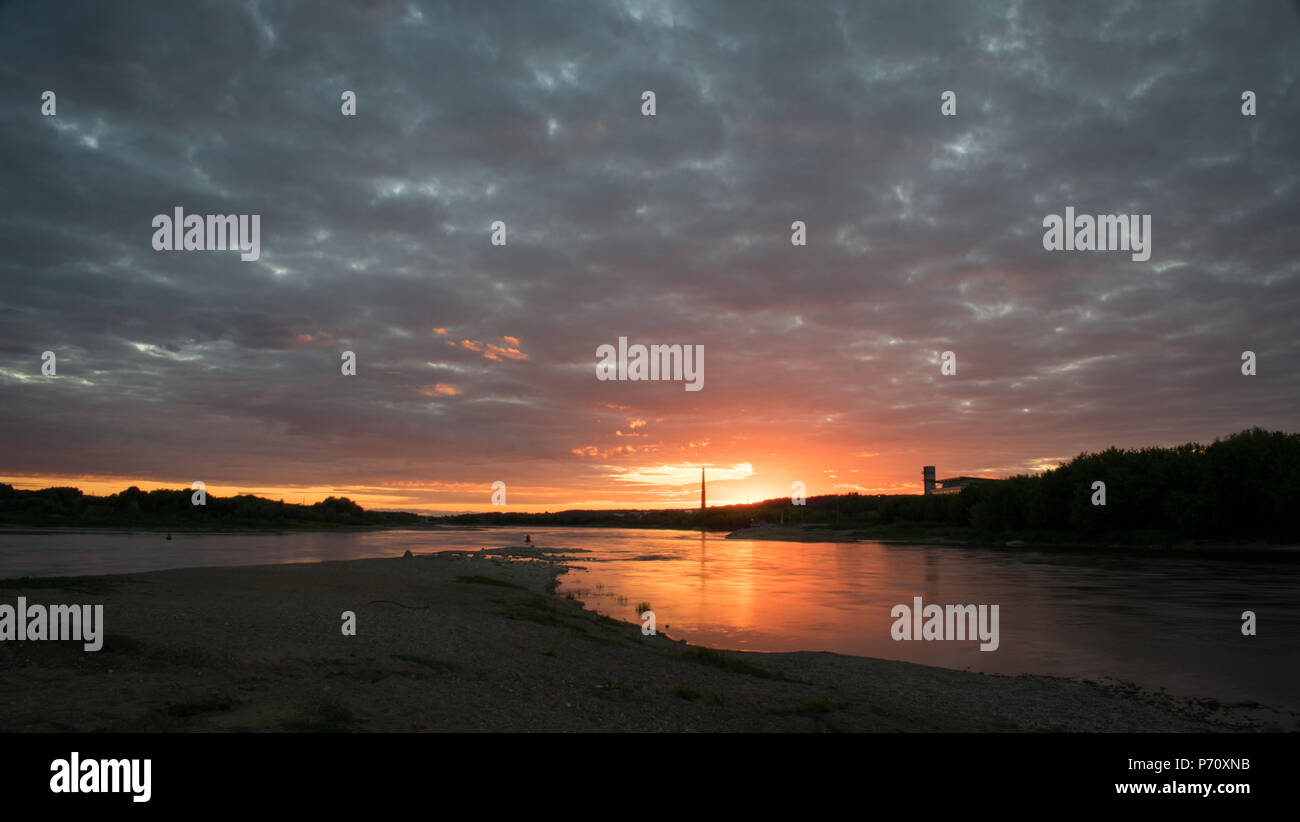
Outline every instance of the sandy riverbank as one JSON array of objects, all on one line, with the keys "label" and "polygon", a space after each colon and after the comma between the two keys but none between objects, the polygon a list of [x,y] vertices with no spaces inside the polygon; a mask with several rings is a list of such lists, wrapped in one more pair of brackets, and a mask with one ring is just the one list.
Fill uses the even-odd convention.
[{"label": "sandy riverbank", "polygon": [[[1178,699],[1137,690],[1038,676],[1000,677],[824,653],[771,654],[702,652],[665,636],[643,637],[638,627],[599,616],[549,592],[563,565],[523,559],[514,551],[253,567],[190,569],[66,580],[0,583],[0,603],[103,603],[106,632],[103,650],[88,654],[75,642],[0,642],[0,731],[407,731],[411,730],[566,731],[1214,731],[1295,730],[1296,718],[1266,709]],[[350,610],[357,615],[357,636],[342,636],[340,614]]]}]

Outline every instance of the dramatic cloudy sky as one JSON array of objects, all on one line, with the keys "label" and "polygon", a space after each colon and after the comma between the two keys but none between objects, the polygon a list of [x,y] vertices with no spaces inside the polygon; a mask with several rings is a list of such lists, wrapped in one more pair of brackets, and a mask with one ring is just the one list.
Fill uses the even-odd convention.
[{"label": "dramatic cloudy sky", "polygon": [[[374,507],[445,510],[489,509],[491,482],[506,481],[508,509],[691,505],[702,465],[718,503],[786,495],[796,479],[812,493],[919,491],[921,465],[936,464],[940,475],[1031,472],[1086,450],[1206,441],[1255,425],[1295,430],[1300,402],[1300,205],[1299,13],[1287,2],[1072,3],[784,2],[415,3],[381,2],[9,3],[0,8],[0,158],[0,481],[105,490],[190,484],[310,500],[341,492]],[[1042,218],[1069,205],[1084,213],[1151,214],[1154,252],[1146,263],[1122,253],[1044,251]],[[151,219],[179,205],[188,212],[261,214],[261,259],[251,263],[230,252],[154,252]],[[616,340],[704,345],[704,390],[687,393],[680,382],[598,382],[596,347]],[[791,246],[791,221],[807,222],[808,246]],[[1240,375],[1242,351],[1258,354],[1258,376]],[[341,351],[357,352],[357,376],[340,374]],[[357,116],[341,116],[342,91],[357,92]],[[490,245],[492,221],[507,223],[507,246]],[[1241,116],[1241,93],[1256,92],[1258,116]],[[43,351],[57,352],[57,377],[41,376]],[[42,91],[57,93],[57,116],[41,116]],[[641,116],[642,91],[657,93],[657,116]],[[956,352],[957,375],[940,376],[942,351]],[[943,91],[957,93],[957,116],[940,115]]]}]

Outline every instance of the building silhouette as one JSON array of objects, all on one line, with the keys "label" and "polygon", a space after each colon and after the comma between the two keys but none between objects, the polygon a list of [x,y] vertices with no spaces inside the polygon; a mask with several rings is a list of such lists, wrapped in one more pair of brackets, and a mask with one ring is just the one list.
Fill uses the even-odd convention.
[{"label": "building silhouette", "polygon": [[936,466],[923,466],[923,481],[924,495],[935,495],[959,493],[965,487],[980,483],[1000,481],[998,479],[992,478],[960,476],[941,479],[936,480]]}]

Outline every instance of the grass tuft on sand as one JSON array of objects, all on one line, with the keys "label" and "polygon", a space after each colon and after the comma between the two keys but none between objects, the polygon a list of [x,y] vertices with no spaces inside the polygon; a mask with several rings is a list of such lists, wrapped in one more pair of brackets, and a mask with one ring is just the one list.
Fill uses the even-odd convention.
[{"label": "grass tuft on sand", "polygon": [[802,682],[802,680],[793,679],[743,659],[735,658],[720,651],[705,647],[695,647],[681,656],[682,659],[718,668],[734,673],[739,673],[770,680],[789,682]]}]

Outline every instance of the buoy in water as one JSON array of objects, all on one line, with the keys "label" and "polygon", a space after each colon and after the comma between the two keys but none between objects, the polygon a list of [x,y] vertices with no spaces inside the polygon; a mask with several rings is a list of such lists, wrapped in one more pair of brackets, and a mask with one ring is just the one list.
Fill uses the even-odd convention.
[{"label": "buoy in water", "polygon": [[168,532],[165,539],[168,541],[172,540],[172,535],[169,533]]}]

